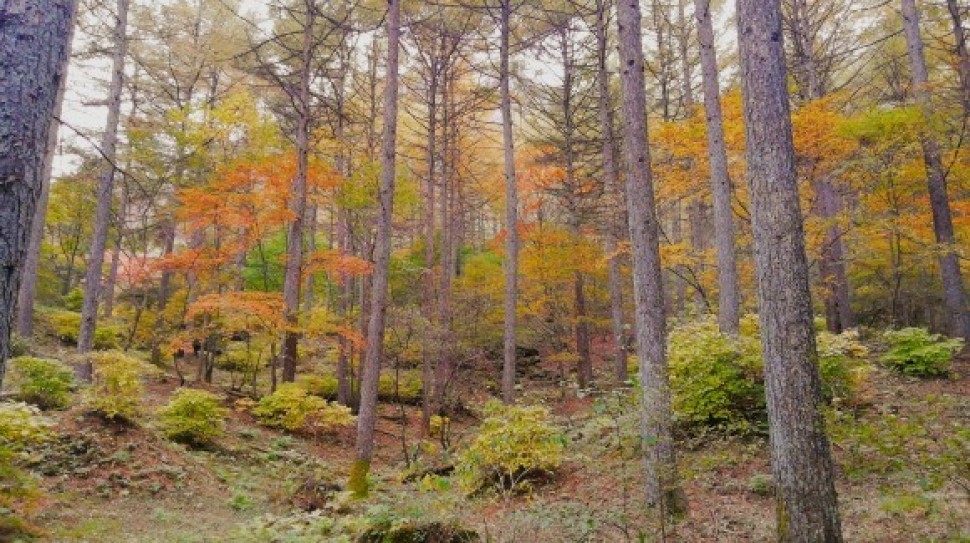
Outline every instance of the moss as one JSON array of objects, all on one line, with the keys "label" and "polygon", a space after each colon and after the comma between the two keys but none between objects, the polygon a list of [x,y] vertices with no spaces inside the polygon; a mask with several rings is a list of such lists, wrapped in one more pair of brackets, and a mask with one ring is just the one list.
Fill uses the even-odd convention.
[{"label": "moss", "polygon": [[347,489],[352,492],[355,497],[359,498],[363,498],[367,497],[369,489],[368,480],[368,475],[371,461],[363,459],[357,459],[352,466]]}]

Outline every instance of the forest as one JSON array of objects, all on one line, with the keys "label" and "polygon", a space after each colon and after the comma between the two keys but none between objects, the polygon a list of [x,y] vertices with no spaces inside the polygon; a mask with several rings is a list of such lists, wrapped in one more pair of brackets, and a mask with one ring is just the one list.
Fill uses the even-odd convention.
[{"label": "forest", "polygon": [[970,243],[970,3],[950,0],[4,0],[0,13],[0,542],[481,543],[552,542],[970,542]]}]

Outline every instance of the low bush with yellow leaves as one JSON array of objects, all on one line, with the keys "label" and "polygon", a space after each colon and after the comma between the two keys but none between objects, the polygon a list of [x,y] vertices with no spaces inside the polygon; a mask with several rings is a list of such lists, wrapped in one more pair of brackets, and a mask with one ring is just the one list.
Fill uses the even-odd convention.
[{"label": "low bush with yellow leaves", "polygon": [[485,405],[484,412],[485,417],[474,440],[459,456],[456,468],[460,481],[467,491],[473,492],[492,486],[505,493],[528,491],[535,479],[556,471],[562,463],[566,441],[562,431],[552,422],[549,409],[539,406],[509,406],[493,401]]},{"label": "low bush with yellow leaves", "polygon": [[93,373],[93,381],[85,395],[85,404],[88,409],[109,420],[130,423],[135,422],[143,413],[142,400],[143,388],[143,379],[159,370],[140,360],[119,351],[107,351],[88,354],[88,360],[92,363]]},{"label": "low bush with yellow leaves", "polygon": [[68,407],[71,402],[71,390],[73,386],[73,371],[56,361],[29,357],[21,357],[10,360],[11,374],[11,382],[17,390],[17,398],[21,400],[38,406],[43,409],[59,409]]},{"label": "low bush with yellow leaves", "polygon": [[294,383],[287,383],[278,387],[276,391],[262,398],[252,410],[253,415],[265,426],[284,429],[293,432],[304,431],[314,433],[331,430],[339,427],[352,425],[356,420],[349,408],[335,403],[329,402],[322,398],[308,393],[306,389]]},{"label": "low bush with yellow leaves", "polygon": [[221,406],[221,397],[206,391],[183,388],[175,392],[169,403],[159,410],[160,424],[162,430],[168,438],[174,441],[194,446],[202,446],[207,445],[223,435],[226,415],[228,410]]},{"label": "low bush with yellow leaves", "polygon": [[0,541],[23,541],[30,540],[41,532],[28,521],[38,502],[39,495],[34,478],[17,466],[16,462],[25,447],[45,440],[51,436],[53,423],[42,417],[37,407],[22,403],[0,403]]}]

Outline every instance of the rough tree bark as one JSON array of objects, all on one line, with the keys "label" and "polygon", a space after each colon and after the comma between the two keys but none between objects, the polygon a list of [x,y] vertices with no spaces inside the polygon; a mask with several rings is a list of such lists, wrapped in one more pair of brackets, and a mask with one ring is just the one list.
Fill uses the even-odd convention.
[{"label": "rough tree bark", "polygon": [[947,189],[946,172],[942,161],[940,147],[931,127],[933,115],[924,50],[919,25],[919,14],[914,0],[901,0],[903,21],[913,82],[913,95],[923,114],[925,127],[920,136],[926,169],[935,237],[940,246],[939,261],[948,326],[950,335],[970,340],[970,315],[966,308],[965,294],[958,256],[954,247],[956,241]]},{"label": "rough tree bark", "polygon": [[22,278],[17,298],[16,311],[16,331],[21,337],[30,338],[33,334],[33,321],[41,248],[44,235],[45,222],[53,171],[53,166],[58,138],[59,119],[62,108],[75,25],[72,18],[68,30],[69,34],[66,38],[68,50],[64,57],[57,76],[59,82],[55,102],[55,108],[49,133],[49,140],[43,166],[42,175],[43,187],[32,221],[28,251],[24,259]]},{"label": "rough tree bark", "polygon": [[367,332],[366,349],[360,388],[361,392],[357,431],[356,458],[351,471],[348,488],[360,497],[366,495],[368,490],[367,477],[373,455],[377,410],[378,385],[387,303],[394,192],[396,172],[396,147],[398,104],[400,25],[400,0],[388,0],[389,12],[387,20],[388,32],[387,70],[384,102],[383,139],[381,158],[382,166],[379,191],[379,208],[377,230],[374,253],[375,259],[371,292],[371,306]]},{"label": "rough tree bark", "polygon": [[511,0],[501,0],[500,13],[500,105],[502,120],[506,208],[506,230],[504,270],[505,274],[502,390],[503,400],[507,405],[515,402],[516,362],[516,340],[518,284],[518,257],[519,249],[518,222],[518,201],[516,180],[510,84],[510,38]]},{"label": "rough tree bark", "polygon": [[720,98],[720,87],[715,38],[712,25],[710,0],[695,0],[695,12],[702,70],[704,103],[711,177],[719,294],[718,315],[719,327],[722,333],[736,336],[739,331],[739,306],[738,277],[736,257],[735,227],[731,202],[732,198],[732,183],[729,175]]},{"label": "rough tree bark", "polygon": [[43,188],[52,120],[70,48],[71,28],[76,7],[74,0],[24,0],[0,4],[0,102],[0,198],[0,385],[3,379],[9,354],[11,329],[14,323],[14,309],[34,217]]},{"label": "rough tree bark", "polygon": [[738,22],[748,177],[751,198],[756,271],[773,471],[776,490],[779,542],[837,542],[842,540],[832,461],[820,409],[821,397],[804,235],[797,183],[779,0],[738,0]]},{"label": "rough tree bark", "polygon": [[302,276],[304,253],[304,238],[308,192],[307,183],[310,141],[311,73],[314,50],[314,25],[317,9],[314,1],[307,1],[303,29],[300,73],[298,94],[296,98],[297,113],[296,134],[297,171],[292,183],[289,210],[293,217],[288,227],[287,240],[287,253],[284,277],[283,298],[287,329],[284,334],[281,354],[283,383],[295,381],[298,358],[300,297],[302,288]]},{"label": "rough tree bark", "polygon": [[[127,30],[128,22],[129,0],[118,0],[116,7],[112,57],[112,75],[107,103],[108,107],[105,129],[101,143],[101,152],[104,158],[104,169],[99,179],[96,209],[90,250],[88,256],[80,328],[78,334],[77,349],[80,354],[88,352],[92,347],[97,321],[105,252],[110,224],[111,208],[114,184],[117,168],[115,163],[119,121],[125,74],[124,74],[128,45]],[[78,375],[81,380],[87,381],[91,380],[91,365],[86,363],[78,367]]]},{"label": "rough tree bark", "polygon": [[637,348],[643,392],[641,414],[643,440],[646,447],[647,497],[651,506],[659,508],[662,517],[682,515],[687,507],[687,501],[678,481],[675,452],[671,429],[672,415],[667,363],[663,289],[659,244],[659,228],[655,205],[649,147],[647,141],[647,111],[644,80],[644,59],[641,40],[641,14],[639,0],[624,0],[617,4],[626,166],[627,170],[626,189],[632,250]]}]

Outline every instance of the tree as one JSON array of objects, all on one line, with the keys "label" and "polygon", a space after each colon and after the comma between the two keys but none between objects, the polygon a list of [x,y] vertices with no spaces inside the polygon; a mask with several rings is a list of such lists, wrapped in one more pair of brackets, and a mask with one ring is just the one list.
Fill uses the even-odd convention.
[{"label": "tree", "polygon": [[368,488],[367,478],[373,454],[377,414],[378,384],[383,345],[387,302],[396,165],[400,31],[400,0],[388,0],[387,37],[388,42],[386,84],[384,102],[384,123],[379,194],[379,208],[374,269],[372,277],[370,314],[367,332],[365,357],[362,370],[360,406],[357,431],[356,458],[351,473],[348,488],[359,495],[366,495]]},{"label": "tree", "polygon": [[777,487],[778,541],[793,542],[842,541],[831,454],[820,410],[821,394],[803,227],[798,193],[781,24],[780,1],[739,0],[737,5],[743,101],[746,127],[746,154],[751,201],[761,336],[765,363],[765,382],[774,480]]},{"label": "tree", "polygon": [[33,220],[43,188],[53,114],[57,106],[58,90],[65,75],[64,67],[69,56],[71,32],[76,6],[73,0],[28,0],[0,5],[0,63],[4,74],[0,82],[0,144],[3,151],[0,163],[0,210],[0,261],[3,265],[0,274],[0,385],[4,377],[10,346],[11,329],[14,320],[16,297],[19,291],[24,259],[27,253]]},{"label": "tree", "polygon": [[679,487],[672,431],[672,415],[667,363],[663,289],[659,244],[659,228],[654,198],[650,154],[647,138],[647,111],[644,80],[644,59],[641,41],[641,12],[639,0],[618,2],[617,8],[626,163],[626,192],[632,250],[637,349],[643,393],[641,411],[643,440],[648,449],[645,456],[647,475],[647,498],[651,506],[659,508],[662,516],[683,514],[687,508],[686,498]]},{"label": "tree", "polygon": [[[79,353],[87,353],[92,347],[98,314],[100,290],[102,281],[104,256],[109,232],[115,176],[118,168],[116,164],[119,120],[124,86],[128,41],[127,31],[128,25],[129,0],[117,0],[112,41],[112,76],[107,99],[108,108],[105,129],[102,139],[100,149],[104,159],[103,171],[98,183],[98,198],[94,221],[93,237],[88,257],[77,349]],[[79,369],[79,377],[86,382],[91,380],[91,365],[85,362]]]},{"label": "tree", "polygon": [[961,274],[959,258],[955,248],[955,237],[947,185],[947,173],[944,166],[939,143],[932,131],[933,109],[930,98],[929,81],[919,24],[919,14],[914,0],[901,0],[903,21],[912,78],[912,94],[923,115],[925,126],[920,135],[925,167],[936,241],[940,245],[939,264],[943,287],[943,297],[947,312],[947,322],[951,336],[970,339],[970,314],[967,310],[963,280]]},{"label": "tree", "polygon": [[725,142],[715,38],[712,25],[710,0],[695,0],[695,10],[703,81],[704,103],[713,200],[713,211],[715,227],[719,294],[718,317],[720,330],[725,334],[737,335],[739,328],[739,301],[734,219],[731,202],[732,196],[732,184],[728,169],[727,151]]},{"label": "tree", "polygon": [[501,0],[499,10],[500,54],[499,79],[504,159],[505,194],[505,216],[506,232],[504,269],[505,275],[502,392],[504,402],[510,404],[514,402],[515,396],[516,364],[516,312],[518,293],[518,261],[519,245],[518,222],[518,199],[516,182],[514,141],[510,84],[510,55],[512,0]]},{"label": "tree", "polygon": [[67,72],[74,33],[76,26],[72,20],[69,25],[69,36],[65,39],[69,49],[60,68],[58,93],[55,99],[55,109],[51,123],[47,153],[44,160],[42,177],[43,185],[31,228],[29,249],[24,260],[22,281],[18,293],[17,301],[16,330],[21,337],[28,338],[33,335],[34,306],[36,297],[40,256],[50,192],[60,119],[67,79]]}]

